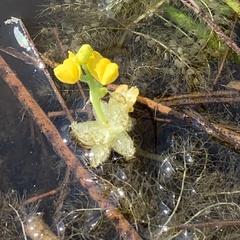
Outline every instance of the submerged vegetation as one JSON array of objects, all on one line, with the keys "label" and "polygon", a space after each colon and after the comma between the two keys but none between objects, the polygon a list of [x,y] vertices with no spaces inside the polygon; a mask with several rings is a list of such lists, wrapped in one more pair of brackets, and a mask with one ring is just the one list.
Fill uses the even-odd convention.
[{"label": "submerged vegetation", "polygon": [[[67,131],[68,145],[91,172],[97,180],[103,182],[104,197],[111,200],[143,239],[175,240],[200,239],[240,239],[239,221],[240,207],[239,208],[240,181],[239,146],[231,139],[240,139],[238,135],[239,130],[238,81],[240,55],[230,46],[238,41],[237,34],[240,8],[238,1],[198,0],[194,1],[134,0],[91,1],[77,0],[65,0],[46,3],[39,15],[41,29],[35,39],[38,48],[49,61],[61,63],[66,57],[67,51],[78,52],[80,46],[87,43],[119,66],[119,76],[116,83],[137,87],[140,91],[140,95],[153,99],[158,103],[172,107],[172,111],[167,114],[148,108],[137,103],[131,116],[136,119],[128,131],[134,141],[135,158],[128,161],[116,152],[103,152],[109,158],[97,168],[92,168],[89,164],[89,152],[76,144]],[[55,196],[52,208],[55,213],[45,218],[52,226],[52,230],[59,239],[121,239],[114,227],[106,217],[101,209],[89,196],[85,189],[78,184],[61,161],[54,161],[56,174],[63,180],[63,185]],[[82,82],[82,96],[75,85],[61,85],[59,88],[70,109],[77,107],[84,110],[87,105],[88,87]],[[7,194],[0,197],[1,204],[8,207],[4,208],[6,219],[10,216],[9,211],[13,214],[20,204],[9,208],[10,199]],[[84,122],[93,118],[88,108],[85,113],[74,112],[74,120]],[[4,234],[3,239],[11,239],[11,233],[16,234],[13,226],[7,233],[5,224],[1,221],[0,231]],[[28,218],[29,213],[24,212],[21,207],[20,213],[24,225]],[[79,71],[73,79],[74,83],[79,77]],[[235,85],[229,90],[229,84],[234,81]],[[188,7],[190,2],[193,6],[194,10]],[[107,101],[106,92],[102,96]],[[218,28],[222,31],[220,35]]]}]

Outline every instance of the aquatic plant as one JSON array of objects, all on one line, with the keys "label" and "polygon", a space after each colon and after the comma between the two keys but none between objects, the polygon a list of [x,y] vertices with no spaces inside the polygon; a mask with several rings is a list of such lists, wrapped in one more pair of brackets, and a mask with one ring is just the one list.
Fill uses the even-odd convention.
[{"label": "aquatic plant", "polygon": [[125,157],[127,160],[133,158],[135,152],[135,148],[132,140],[128,133],[132,126],[132,121],[128,114],[128,113],[133,111],[133,106],[139,93],[138,89],[132,86],[129,90],[127,85],[121,85],[112,93],[110,93],[110,98],[108,102],[101,100],[106,94],[108,92],[104,85],[111,83],[118,77],[118,65],[105,58],[99,53],[93,50],[91,46],[85,43],[79,50],[77,54],[69,52],[69,57],[63,61],[63,63],[54,68],[54,72],[57,78],[62,82],[72,84],[76,83],[79,79],[83,82],[87,83],[89,87],[90,100],[93,106],[94,111],[95,121],[78,122],[73,122],[71,125],[72,132],[76,139],[87,148],[91,148],[90,155],[90,163],[92,167],[96,167],[108,159],[111,149],[113,149],[118,153]]}]

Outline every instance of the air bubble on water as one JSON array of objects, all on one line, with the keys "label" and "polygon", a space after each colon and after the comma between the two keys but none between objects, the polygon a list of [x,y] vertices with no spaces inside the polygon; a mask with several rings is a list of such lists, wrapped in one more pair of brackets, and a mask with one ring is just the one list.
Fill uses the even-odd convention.
[{"label": "air bubble on water", "polygon": [[123,188],[118,188],[117,191],[120,197],[123,197],[125,195],[123,190],[121,189]]},{"label": "air bubble on water", "polygon": [[164,203],[161,201],[159,205],[159,209],[162,214],[166,216],[169,216],[170,212],[171,214],[171,209]]},{"label": "air bubble on water", "polygon": [[161,173],[163,177],[170,178],[175,171],[174,170],[169,160],[167,159],[169,158],[166,158],[161,165]]},{"label": "air bubble on water", "polygon": [[127,176],[123,170],[119,168],[118,167],[117,173],[118,174],[116,174],[119,179],[125,182],[127,180]]},{"label": "air bubble on water", "polygon": [[57,230],[59,234],[59,235],[63,235],[66,229],[66,227],[63,221],[60,221],[57,225]]},{"label": "air bubble on water", "polygon": [[188,153],[186,154],[185,155],[185,159],[186,163],[191,164],[192,164],[194,160],[191,155],[192,154]]}]

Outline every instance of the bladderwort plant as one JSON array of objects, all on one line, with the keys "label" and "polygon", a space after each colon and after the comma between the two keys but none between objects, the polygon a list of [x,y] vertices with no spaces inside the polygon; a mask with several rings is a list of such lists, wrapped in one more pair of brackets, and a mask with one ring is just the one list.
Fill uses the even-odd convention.
[{"label": "bladderwort plant", "polygon": [[129,89],[127,85],[120,85],[110,96],[108,103],[102,99],[108,92],[107,88],[104,86],[115,81],[119,75],[117,64],[112,62],[107,58],[105,58],[98,52],[93,50],[89,44],[83,44],[76,55],[70,50],[68,58],[64,60],[62,64],[58,65],[54,70],[54,74],[61,82],[71,84],[77,83],[79,80],[88,84],[90,100],[94,111],[95,121],[79,122],[80,123],[74,122],[71,125],[72,133],[79,142],[88,148],[91,148],[90,155],[90,163],[92,167],[96,167],[103,162],[109,157],[111,149],[113,149],[118,153],[127,159],[131,159],[134,155],[135,149],[133,141],[128,133],[132,126],[132,121],[128,114],[134,110],[133,106],[139,93],[138,88],[132,87]]}]

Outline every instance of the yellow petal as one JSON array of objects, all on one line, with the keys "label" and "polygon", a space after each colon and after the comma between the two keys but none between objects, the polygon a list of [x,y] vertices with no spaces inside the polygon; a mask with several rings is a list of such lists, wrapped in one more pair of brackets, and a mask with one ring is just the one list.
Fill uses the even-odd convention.
[{"label": "yellow petal", "polygon": [[93,51],[91,56],[88,58],[87,65],[89,71],[92,76],[97,80],[98,80],[98,76],[96,72],[96,66],[99,61],[103,58],[101,54],[96,51]]},{"label": "yellow petal", "polygon": [[97,74],[97,79],[100,83],[101,81],[101,80],[108,65],[109,64],[112,62],[110,60],[106,58],[102,58],[96,65],[95,70]]},{"label": "yellow petal", "polygon": [[82,64],[86,64],[88,60],[88,59],[91,55],[93,51],[92,47],[88,44],[83,44],[76,55],[77,58],[81,65]]},{"label": "yellow petal", "polygon": [[100,84],[106,85],[111,83],[115,81],[119,75],[118,66],[116,63],[109,63],[106,67],[104,73],[99,81],[102,83]]},{"label": "yellow petal", "polygon": [[55,69],[54,67],[54,73],[57,78],[62,82],[65,83],[72,84],[76,83],[79,79],[82,73],[82,71],[79,64],[75,64],[77,63],[71,58],[67,58],[69,59],[64,60],[63,64],[58,65]]}]

